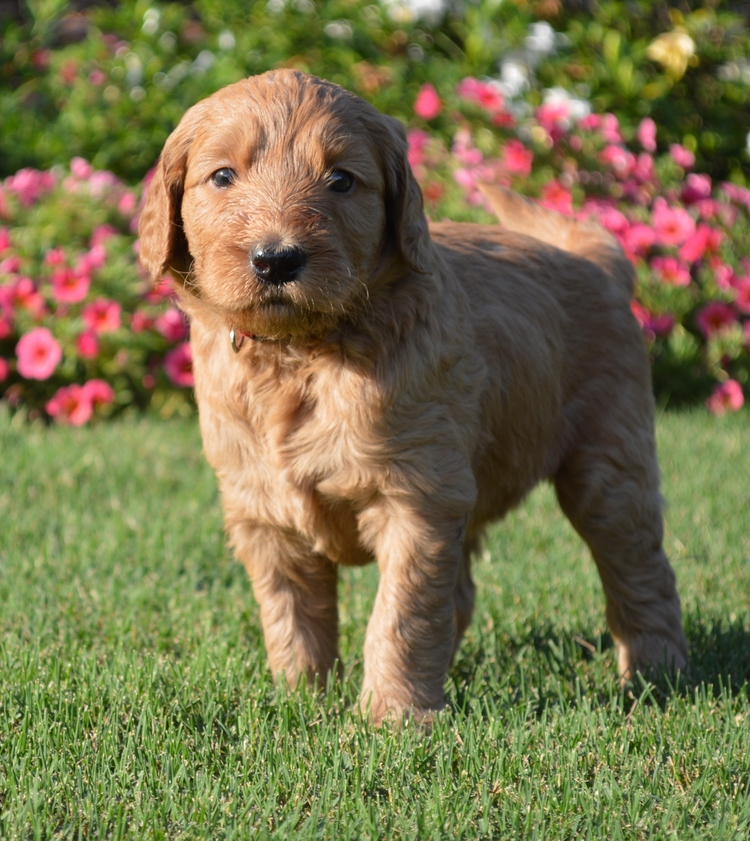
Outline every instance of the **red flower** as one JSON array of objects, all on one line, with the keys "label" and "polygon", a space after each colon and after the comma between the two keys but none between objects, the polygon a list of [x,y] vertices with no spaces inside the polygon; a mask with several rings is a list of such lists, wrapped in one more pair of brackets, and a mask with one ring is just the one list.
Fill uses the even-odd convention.
[{"label": "red flower", "polygon": [[532,151],[526,148],[519,140],[511,139],[506,144],[503,151],[503,164],[506,170],[510,173],[524,177],[530,175],[534,155]]},{"label": "red flower", "polygon": [[573,211],[572,200],[572,194],[557,181],[553,180],[544,186],[541,196],[541,204],[545,207],[567,215],[571,215]]}]

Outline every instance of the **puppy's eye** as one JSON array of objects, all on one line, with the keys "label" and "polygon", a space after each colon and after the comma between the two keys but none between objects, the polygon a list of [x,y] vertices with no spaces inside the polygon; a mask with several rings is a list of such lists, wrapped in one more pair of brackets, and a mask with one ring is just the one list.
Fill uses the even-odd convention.
[{"label": "puppy's eye", "polygon": [[230,168],[221,168],[212,174],[211,181],[214,185],[220,188],[225,188],[231,186],[234,182],[236,178],[236,172]]},{"label": "puppy's eye", "polygon": [[340,193],[346,193],[353,187],[354,179],[349,173],[342,170],[334,170],[331,174],[328,180],[328,185],[331,190]]}]

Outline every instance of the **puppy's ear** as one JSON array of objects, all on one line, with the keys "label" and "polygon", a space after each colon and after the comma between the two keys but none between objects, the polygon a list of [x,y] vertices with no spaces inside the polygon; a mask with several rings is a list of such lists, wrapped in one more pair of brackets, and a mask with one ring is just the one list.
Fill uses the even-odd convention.
[{"label": "puppy's ear", "polygon": [[203,110],[200,103],[188,111],[166,142],[152,180],[147,189],[145,204],[139,220],[140,260],[149,273],[153,282],[157,282],[164,274],[169,273],[179,280],[183,280],[190,271],[192,260],[184,233],[181,214],[181,208],[188,154],[196,133]]},{"label": "puppy's ear", "polygon": [[388,231],[389,237],[408,266],[417,272],[429,273],[431,261],[431,242],[424,210],[422,193],[407,158],[408,144],[405,129],[399,121],[368,108],[365,122],[380,153],[385,179],[385,195]]}]

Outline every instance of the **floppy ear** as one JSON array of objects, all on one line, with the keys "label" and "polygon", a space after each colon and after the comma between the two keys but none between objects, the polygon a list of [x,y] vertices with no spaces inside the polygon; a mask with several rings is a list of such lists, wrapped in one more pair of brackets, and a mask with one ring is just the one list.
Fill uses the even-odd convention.
[{"label": "floppy ear", "polygon": [[408,143],[405,129],[399,121],[368,108],[365,123],[371,134],[381,157],[385,182],[388,235],[409,267],[420,273],[429,273],[432,253],[430,236],[424,210],[422,193],[407,158]]},{"label": "floppy ear", "polygon": [[182,281],[191,270],[192,260],[184,233],[181,212],[181,207],[188,154],[197,130],[203,110],[200,103],[188,111],[166,142],[152,180],[147,189],[145,204],[139,220],[140,260],[149,273],[153,282],[157,282],[167,272]]}]

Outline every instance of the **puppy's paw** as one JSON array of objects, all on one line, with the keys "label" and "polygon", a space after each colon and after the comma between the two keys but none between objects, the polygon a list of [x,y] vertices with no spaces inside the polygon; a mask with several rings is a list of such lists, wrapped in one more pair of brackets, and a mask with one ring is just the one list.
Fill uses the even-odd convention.
[{"label": "puppy's paw", "polygon": [[376,726],[387,724],[398,729],[412,723],[426,731],[430,730],[444,704],[434,707],[426,707],[385,697],[374,692],[361,695],[359,707],[364,717],[368,718]]},{"label": "puppy's paw", "polygon": [[621,680],[625,682],[633,679],[636,673],[640,673],[649,679],[658,677],[665,674],[672,675],[679,673],[686,674],[688,670],[688,654],[686,641],[681,630],[669,637],[655,633],[643,633],[631,640],[620,644],[618,654],[618,663]]}]

